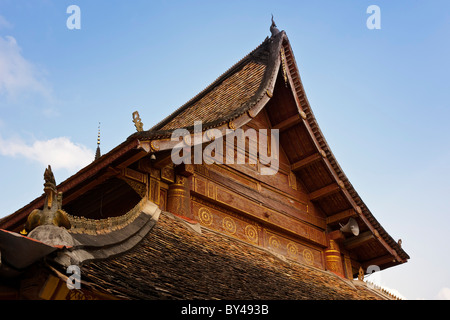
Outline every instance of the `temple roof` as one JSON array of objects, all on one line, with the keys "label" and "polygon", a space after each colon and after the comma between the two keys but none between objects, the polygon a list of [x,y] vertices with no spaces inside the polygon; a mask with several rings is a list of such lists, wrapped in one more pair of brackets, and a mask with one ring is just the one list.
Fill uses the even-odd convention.
[{"label": "temple roof", "polygon": [[124,299],[223,299],[227,300],[240,299],[311,299],[315,300],[326,299],[389,299],[395,297],[383,295],[378,290],[373,290],[362,282],[344,279],[332,273],[298,263],[261,248],[219,233],[166,212],[162,212],[157,224],[139,244],[127,253],[115,258],[87,264],[81,268],[85,285],[91,289]]},{"label": "temple roof", "polygon": [[[277,120],[277,124],[273,128],[294,125],[289,128],[298,128],[297,133],[291,132],[280,138],[280,144],[288,149],[288,145],[297,140],[312,140],[313,149],[301,150],[297,147],[288,154],[293,172],[299,163],[304,166],[296,172],[311,193],[330,187],[334,187],[332,183],[336,184],[336,188],[341,188],[340,196],[332,195],[319,198],[317,202],[329,217],[334,215],[333,209],[338,208],[342,213],[345,209],[354,208],[363,223],[363,231],[369,230],[395,259],[391,262],[376,263],[384,266],[382,268],[406,262],[410,257],[380,224],[358,194],[337,161],[318,124],[305,92],[295,58],[287,34],[283,31],[269,38],[224,73],[200,93],[148,131],[135,132],[127,140],[150,140],[161,143],[155,150],[160,151],[174,146],[165,142],[175,129],[185,128],[193,133],[193,121],[202,121],[203,130],[214,128],[228,128],[231,122],[236,129],[250,121],[264,108],[272,108],[271,116]],[[287,87],[292,91],[298,110],[285,112],[274,103],[270,107],[270,100],[276,91],[284,90],[276,87]],[[317,149],[324,157],[324,162],[316,161]],[[283,77],[286,84],[280,85]],[[359,253],[364,256],[364,249]],[[304,127],[300,128],[302,124],[303,117]]]},{"label": "temple roof", "polygon": [[[285,32],[281,31],[269,38],[224,73],[200,93],[149,130],[136,132],[111,151],[103,155],[59,185],[56,189],[64,193],[65,200],[72,200],[117,174],[116,170],[122,170],[148,154],[139,148],[148,140],[153,152],[171,149],[170,136],[175,129],[185,128],[191,131],[194,121],[202,121],[204,130],[212,128],[240,128],[264,110],[273,121],[272,127],[283,129],[279,144],[287,151],[290,168],[304,185],[310,200],[324,212],[327,221],[320,226],[324,230],[339,223],[338,216],[349,211],[357,219],[362,231],[368,235],[369,241],[353,250],[360,260],[369,263],[376,261],[383,269],[407,261],[409,256],[378,222],[358,194],[339,165],[319,127],[305,94],[291,46]],[[82,271],[84,281],[95,290],[112,294],[120,298],[263,299],[378,299],[380,295],[364,286],[355,286],[355,282],[341,278],[332,273],[291,261],[267,250],[186,221],[169,213],[163,213],[156,224],[144,215],[112,235],[95,235],[82,231],[71,230],[79,245],[70,250],[80,250],[83,262]],[[44,205],[43,195],[13,214],[0,220],[0,229],[19,231],[31,211]],[[114,242],[120,248],[103,257],[100,249],[93,245],[95,239]],[[90,259],[81,251],[88,247],[94,259]],[[108,256],[116,256],[112,259],[97,261]],[[285,100],[290,106],[281,109]],[[11,238],[7,231],[3,235]]]},{"label": "temple roof", "polygon": [[206,88],[190,100],[149,130],[136,133],[129,137],[143,139],[169,136],[173,130],[183,128],[192,129],[194,121],[202,121],[203,129],[215,128],[245,113],[259,102],[268,90],[272,91],[278,69],[278,52],[285,33],[281,32],[276,37],[266,38],[264,42],[234,65],[225,72]]}]

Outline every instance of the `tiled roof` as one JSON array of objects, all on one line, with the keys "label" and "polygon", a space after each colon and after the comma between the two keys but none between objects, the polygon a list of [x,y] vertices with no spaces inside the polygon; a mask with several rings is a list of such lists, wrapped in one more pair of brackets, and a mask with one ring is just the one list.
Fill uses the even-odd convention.
[{"label": "tiled roof", "polygon": [[149,130],[136,133],[128,137],[142,139],[169,136],[174,129],[184,128],[191,129],[196,121],[201,121],[204,129],[216,127],[239,116],[247,111],[258,102],[265,93],[274,78],[274,71],[276,71],[278,52],[285,32],[281,32],[276,37],[266,38],[264,42],[226,71],[205,89]]},{"label": "tiled roof", "polygon": [[266,250],[202,227],[201,234],[189,227],[189,223],[168,213],[163,212],[154,228],[139,244],[127,253],[117,257],[84,265],[81,270],[84,283],[97,291],[108,293],[116,297],[126,299],[260,299],[268,300],[275,299],[311,299],[315,300],[326,299],[383,299],[383,297],[364,286],[355,286],[351,280],[343,279],[329,272],[299,264],[276,255]]},{"label": "tiled roof", "polygon": [[187,107],[168,123],[161,127],[161,130],[167,130],[188,127],[192,125],[195,121],[201,121],[206,124],[225,117],[236,110],[247,102],[256,92],[259,87],[266,68],[264,64],[251,61],[239,70],[224,80],[201,98]]}]

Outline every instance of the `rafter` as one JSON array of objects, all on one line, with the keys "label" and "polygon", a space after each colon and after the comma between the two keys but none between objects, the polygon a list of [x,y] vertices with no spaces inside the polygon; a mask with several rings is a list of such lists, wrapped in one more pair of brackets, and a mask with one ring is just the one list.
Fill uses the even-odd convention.
[{"label": "rafter", "polygon": [[117,169],[122,169],[127,167],[133,163],[148,155],[148,153],[142,150],[141,149],[138,153],[121,163],[116,166]]},{"label": "rafter", "polygon": [[83,194],[96,186],[101,184],[105,181],[112,177],[116,176],[120,174],[120,171],[114,168],[110,167],[104,172],[104,173],[92,181],[85,185],[69,195],[63,197],[63,206],[67,205],[69,203]]},{"label": "rafter", "polygon": [[341,190],[338,184],[334,183],[330,185],[329,185],[310,193],[309,196],[311,201],[316,201],[322,198],[338,192]]},{"label": "rafter", "polygon": [[365,232],[360,234],[356,237],[354,237],[350,238],[345,241],[344,240],[344,245],[347,250],[355,248],[362,245],[368,241],[375,239],[375,238],[372,232],[371,231],[367,231]]},{"label": "rafter", "polygon": [[301,169],[311,165],[317,161],[318,161],[323,158],[322,157],[319,153],[316,153],[303,159],[292,164],[291,166],[291,170],[293,171],[297,171],[301,170]]},{"label": "rafter", "polygon": [[348,209],[327,217],[326,222],[327,224],[331,224],[351,217],[357,217],[357,214],[355,210],[353,209]]},{"label": "rafter", "polygon": [[299,124],[302,120],[299,114],[297,114],[295,115],[290,117],[272,127],[274,128],[272,129],[277,129],[281,132],[286,130],[292,127],[297,124]]},{"label": "rafter", "polygon": [[362,264],[363,268],[365,269],[369,266],[371,265],[380,266],[384,264],[393,262],[395,261],[395,257],[389,254],[388,254],[366,261],[365,260]]}]

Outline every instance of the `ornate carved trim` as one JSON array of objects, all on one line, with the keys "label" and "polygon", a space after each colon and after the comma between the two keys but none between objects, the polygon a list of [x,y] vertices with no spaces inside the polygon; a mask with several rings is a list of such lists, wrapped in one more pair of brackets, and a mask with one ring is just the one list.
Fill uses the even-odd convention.
[{"label": "ornate carved trim", "polygon": [[126,177],[119,177],[123,180],[142,198],[144,198],[146,197],[147,189],[147,185],[146,183],[142,183],[138,181],[130,179]]},{"label": "ornate carved trim", "polygon": [[147,200],[144,198],[132,209],[125,214],[121,216],[110,218],[96,220],[83,217],[68,215],[69,220],[72,226],[69,232],[75,234],[87,234],[92,235],[103,234],[118,230],[123,228],[131,223],[138,217],[142,210],[143,205]]},{"label": "ornate carved trim", "polygon": [[144,184],[146,184],[147,180],[147,175],[138,171],[128,168],[124,168],[122,172],[122,173],[124,177],[132,179]]},{"label": "ornate carved trim", "polygon": [[138,132],[142,132],[143,130],[143,122],[142,124],[141,119],[138,111],[134,111],[132,114],[133,119],[133,123],[135,124],[136,129]]}]

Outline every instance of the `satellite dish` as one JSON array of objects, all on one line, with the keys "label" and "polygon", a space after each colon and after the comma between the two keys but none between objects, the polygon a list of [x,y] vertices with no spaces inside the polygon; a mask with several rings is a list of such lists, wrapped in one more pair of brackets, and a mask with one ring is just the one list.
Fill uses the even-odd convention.
[{"label": "satellite dish", "polygon": [[341,228],[340,227],[340,231],[344,232],[351,233],[355,236],[358,236],[359,234],[359,227],[357,222],[354,218],[350,218],[347,224],[343,226],[344,225],[340,224]]}]

